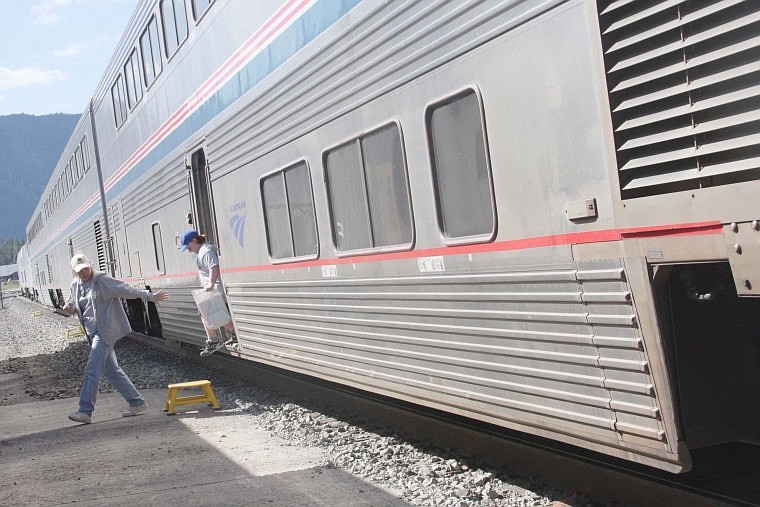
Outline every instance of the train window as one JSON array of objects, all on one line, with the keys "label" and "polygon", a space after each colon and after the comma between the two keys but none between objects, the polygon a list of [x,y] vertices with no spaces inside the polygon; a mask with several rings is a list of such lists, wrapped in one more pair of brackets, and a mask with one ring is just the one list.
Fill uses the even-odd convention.
[{"label": "train window", "polygon": [[72,174],[74,185],[78,184],[78,183],[81,178],[82,171],[81,164],[82,164],[81,159],[81,151],[80,146],[77,146],[74,151],[73,159],[74,161],[73,167]]},{"label": "train window", "polygon": [[125,122],[127,115],[127,107],[125,94],[124,83],[121,75],[118,75],[116,81],[111,89],[113,108],[116,128],[118,128]]},{"label": "train window", "polygon": [[74,186],[77,185],[81,177],[81,154],[79,146],[77,146],[72,157],[72,181]]},{"label": "train window", "polygon": [[428,106],[425,113],[428,141],[428,147],[433,177],[439,226],[445,236],[458,242],[492,239],[496,226],[496,219],[492,178],[486,138],[485,121],[481,101],[474,89],[468,89]]},{"label": "train window", "polygon": [[137,50],[134,48],[127,62],[124,67],[124,73],[126,88],[128,104],[130,111],[140,101],[143,95],[143,86],[140,77],[139,62]]},{"label": "train window", "polygon": [[158,272],[164,274],[165,272],[164,252],[161,233],[160,224],[157,222],[152,224],[152,233],[153,239],[156,268]]},{"label": "train window", "polygon": [[76,167],[75,156],[72,154],[69,165],[67,166],[66,175],[68,182],[69,191],[67,193],[71,192],[76,184],[75,174],[76,172]]},{"label": "train window", "polygon": [[165,52],[167,59],[171,58],[177,50],[188,37],[188,24],[184,0],[162,0],[160,4],[165,45]]},{"label": "train window", "polygon": [[70,164],[67,164],[61,176],[64,192],[64,197],[68,195],[71,189],[71,183],[70,176],[71,168]]},{"label": "train window", "polygon": [[74,174],[76,169],[75,162],[75,158],[73,154],[71,155],[70,161],[66,168],[65,172],[65,176],[67,189],[67,194],[69,194],[73,188],[75,184]]},{"label": "train window", "polygon": [[192,0],[193,15],[196,22],[200,20],[214,1],[215,0]]},{"label": "train window", "polygon": [[149,88],[161,72],[163,64],[160,51],[159,37],[157,23],[155,16],[152,16],[146,28],[143,32],[140,38],[140,47],[146,88]]},{"label": "train window", "polygon": [[81,180],[83,176],[84,172],[84,167],[82,143],[75,149],[75,155],[77,162],[77,172],[76,179]]},{"label": "train window", "polygon": [[83,172],[85,173],[89,170],[90,166],[89,150],[87,137],[85,136],[82,140],[80,144],[82,148],[83,166]]},{"label": "train window", "polygon": [[270,256],[277,260],[316,256],[318,252],[317,234],[311,182],[308,167],[306,161],[302,161],[262,178],[261,185],[262,204],[264,211],[267,239]]},{"label": "train window", "polygon": [[410,245],[413,239],[412,217],[407,174],[399,126],[394,123],[326,151],[324,157],[324,164],[333,236],[336,248],[340,251],[348,251]]}]

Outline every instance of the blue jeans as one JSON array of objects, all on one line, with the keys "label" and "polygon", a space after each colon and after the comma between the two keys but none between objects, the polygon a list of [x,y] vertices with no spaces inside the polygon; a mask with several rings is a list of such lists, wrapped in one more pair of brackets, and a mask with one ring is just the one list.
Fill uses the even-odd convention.
[{"label": "blue jeans", "polygon": [[91,346],[89,357],[84,370],[84,380],[80,394],[79,411],[91,415],[94,409],[100,381],[104,375],[112,385],[124,398],[132,406],[138,406],[145,402],[144,398],[135,387],[124,371],[119,367],[113,347],[107,344],[99,335],[95,334],[92,339],[88,336]]}]

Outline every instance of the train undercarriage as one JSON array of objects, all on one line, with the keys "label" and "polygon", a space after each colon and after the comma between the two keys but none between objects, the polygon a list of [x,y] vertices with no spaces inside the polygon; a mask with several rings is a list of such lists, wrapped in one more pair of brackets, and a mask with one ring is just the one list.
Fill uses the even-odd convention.
[{"label": "train undercarriage", "polygon": [[681,436],[690,450],[732,442],[760,441],[760,338],[756,319],[760,314],[760,298],[738,297],[728,263],[715,262],[699,264],[660,266],[654,271],[654,286],[661,330],[665,338],[669,368],[677,399]]}]

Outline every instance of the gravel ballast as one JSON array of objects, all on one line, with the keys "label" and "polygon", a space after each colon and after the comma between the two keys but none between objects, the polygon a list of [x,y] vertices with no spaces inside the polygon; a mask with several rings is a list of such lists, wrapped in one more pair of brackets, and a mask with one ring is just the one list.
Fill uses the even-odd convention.
[{"label": "gravel ballast", "polygon": [[[124,339],[115,346],[118,362],[139,389],[161,389],[170,383],[213,377],[215,393],[223,407],[233,407],[245,416],[247,426],[253,425],[286,440],[290,446],[317,447],[325,451],[324,467],[336,467],[355,475],[376,486],[393,492],[410,504],[424,506],[519,506],[562,505],[560,499],[569,497],[570,493],[534,483],[509,471],[475,466],[468,457],[448,455],[440,449],[426,449],[424,444],[404,441],[393,434],[392,429],[371,431],[344,421],[334,414],[323,413],[287,397],[270,386],[254,385],[250,382],[217,369],[200,359],[189,360],[135,341]],[[13,375],[24,379],[14,391],[7,387],[0,388],[0,404],[5,406],[42,400],[77,398],[89,346],[82,336],[68,336],[67,330],[78,326],[74,318],[67,318],[22,298],[6,297],[0,310],[0,378]],[[112,392],[110,384],[103,379],[99,392]],[[576,495],[572,505],[593,505],[593,502],[580,502]],[[76,409],[76,400],[72,400],[72,409]]]}]

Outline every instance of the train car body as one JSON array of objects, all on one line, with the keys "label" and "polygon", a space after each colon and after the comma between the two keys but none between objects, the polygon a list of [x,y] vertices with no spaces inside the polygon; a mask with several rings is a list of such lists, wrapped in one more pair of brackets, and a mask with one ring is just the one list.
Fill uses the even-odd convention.
[{"label": "train car body", "polygon": [[26,245],[22,245],[17,255],[16,262],[18,269],[19,284],[21,295],[29,299],[34,299],[35,295],[33,287],[33,278],[28,250]]},{"label": "train car body", "polygon": [[[26,249],[36,289],[51,298],[71,280],[68,256],[78,250],[98,259],[100,268],[134,284],[169,289],[172,298],[158,308],[135,308],[136,326],[173,344],[200,346],[205,338],[189,291],[198,284],[194,260],[177,249],[180,232],[194,227],[219,246],[223,277],[244,358],[428,406],[675,472],[690,469],[690,450],[759,436],[760,396],[756,316],[760,292],[760,150],[760,92],[757,87],[759,5],[753,1],[647,2],[572,0],[474,1],[455,2],[344,0],[241,1],[141,1],[29,224]],[[54,207],[45,208],[79,148],[89,168]]]}]

